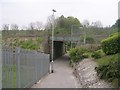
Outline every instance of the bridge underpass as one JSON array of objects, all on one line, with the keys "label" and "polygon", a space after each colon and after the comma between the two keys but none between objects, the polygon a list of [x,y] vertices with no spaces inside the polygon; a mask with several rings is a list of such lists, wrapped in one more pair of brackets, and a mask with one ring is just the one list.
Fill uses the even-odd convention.
[{"label": "bridge underpass", "polygon": [[54,60],[60,57],[64,54],[64,50],[63,48],[64,44],[63,46],[64,42],[60,41],[54,41]]},{"label": "bridge underpass", "polygon": [[[66,47],[67,49],[66,44],[67,43],[71,43],[72,40],[72,43],[75,43],[79,41],[81,39],[78,37],[70,37],[72,36],[66,37],[56,37],[58,36],[54,37],[54,53],[53,57],[54,55],[54,60],[55,60],[60,57],[64,55],[66,52]],[[51,48],[52,43],[51,45],[52,41],[51,43],[52,39],[50,36],[49,41],[49,43],[50,47],[49,45],[50,53],[50,60],[51,58],[51,52],[52,46]]]}]

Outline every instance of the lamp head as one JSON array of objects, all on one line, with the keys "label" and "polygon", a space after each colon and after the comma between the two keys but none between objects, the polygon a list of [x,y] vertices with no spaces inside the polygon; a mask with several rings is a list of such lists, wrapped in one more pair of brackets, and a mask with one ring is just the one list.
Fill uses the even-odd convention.
[{"label": "lamp head", "polygon": [[52,11],[55,12],[57,11],[53,9]]}]

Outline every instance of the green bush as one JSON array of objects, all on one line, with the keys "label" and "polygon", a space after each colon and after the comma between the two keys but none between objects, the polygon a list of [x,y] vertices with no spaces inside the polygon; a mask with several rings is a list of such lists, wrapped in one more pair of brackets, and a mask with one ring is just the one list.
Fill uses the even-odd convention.
[{"label": "green bush", "polygon": [[86,43],[92,44],[96,42],[95,41],[93,37],[87,37],[86,39]]},{"label": "green bush", "polygon": [[78,48],[74,48],[70,49],[69,54],[70,57],[73,62],[77,62],[81,59],[83,59],[83,53],[87,52],[88,51],[84,48],[80,47]]},{"label": "green bush", "polygon": [[90,56],[86,53],[85,53],[81,56],[84,58],[88,58]]},{"label": "green bush", "polygon": [[118,66],[118,62],[110,62],[110,63],[105,65],[101,65],[98,67],[96,67],[97,72],[100,78],[103,79],[108,80],[106,81],[112,82],[116,79],[119,79],[120,78],[120,74]]},{"label": "green bush", "polygon": [[119,45],[120,41],[120,33],[116,34],[114,34],[109,37],[108,38],[101,41],[102,50],[108,55],[115,54],[119,52],[120,52],[120,43]]},{"label": "green bush", "polygon": [[101,58],[101,54],[100,53],[95,51],[95,52],[92,53],[91,57],[95,58],[96,59]]},{"label": "green bush", "polygon": [[104,52],[100,49],[101,50],[94,51],[91,56],[92,57],[96,59],[101,58],[103,55],[104,57]]},{"label": "green bush", "polygon": [[[99,66],[95,68],[99,77],[102,79],[104,79],[110,82],[112,82],[113,85],[114,83],[115,88],[116,86],[117,88],[118,84],[116,84],[119,78],[120,78],[120,72],[119,71],[120,67],[120,63],[119,65],[120,61],[119,56],[120,54],[114,54],[116,55],[112,55],[106,56],[102,58],[97,60],[97,61],[99,65]],[[120,82],[119,85],[120,87]]]}]

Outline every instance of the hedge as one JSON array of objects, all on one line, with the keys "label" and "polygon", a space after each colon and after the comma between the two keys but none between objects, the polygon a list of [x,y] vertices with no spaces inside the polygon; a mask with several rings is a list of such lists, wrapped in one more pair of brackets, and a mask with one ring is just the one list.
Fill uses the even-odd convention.
[{"label": "hedge", "polygon": [[85,48],[81,47],[77,48],[79,47],[74,48],[70,49],[69,53],[68,53],[70,57],[73,62],[77,62],[82,59],[84,58],[83,53],[87,52],[87,50]]},{"label": "hedge", "polygon": [[102,49],[105,53],[105,54],[109,55],[119,53],[120,51],[120,33],[116,34],[114,34],[106,39],[102,40],[101,43]]}]

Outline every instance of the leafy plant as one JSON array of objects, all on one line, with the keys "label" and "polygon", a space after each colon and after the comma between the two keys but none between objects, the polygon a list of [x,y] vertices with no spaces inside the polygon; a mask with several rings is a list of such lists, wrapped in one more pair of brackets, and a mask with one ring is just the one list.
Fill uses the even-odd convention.
[{"label": "leafy plant", "polygon": [[102,50],[108,55],[115,54],[119,52],[120,52],[120,43],[119,45],[120,39],[120,33],[116,34],[114,34],[108,38],[101,41]]},{"label": "leafy plant", "polygon": [[120,83],[117,83],[119,78],[120,78],[120,72],[119,71],[120,67],[120,63],[119,65],[120,61],[119,56],[120,54],[114,54],[116,55],[112,55],[106,56],[102,58],[97,60],[97,61],[99,65],[99,66],[95,68],[99,77],[102,79],[104,79],[110,82],[112,82],[112,83],[115,87],[120,86]]},{"label": "leafy plant", "polygon": [[94,51],[91,56],[92,57],[96,59],[101,58],[101,53],[97,51]]},{"label": "leafy plant", "polygon": [[70,49],[69,54],[69,55],[71,59],[72,60],[74,61],[72,62],[77,62],[82,59],[83,59],[83,53],[87,52],[88,51],[84,48],[80,47],[78,48],[79,47]]},{"label": "leafy plant", "polygon": [[81,56],[84,58],[88,58],[89,56],[89,54],[85,53]]}]

